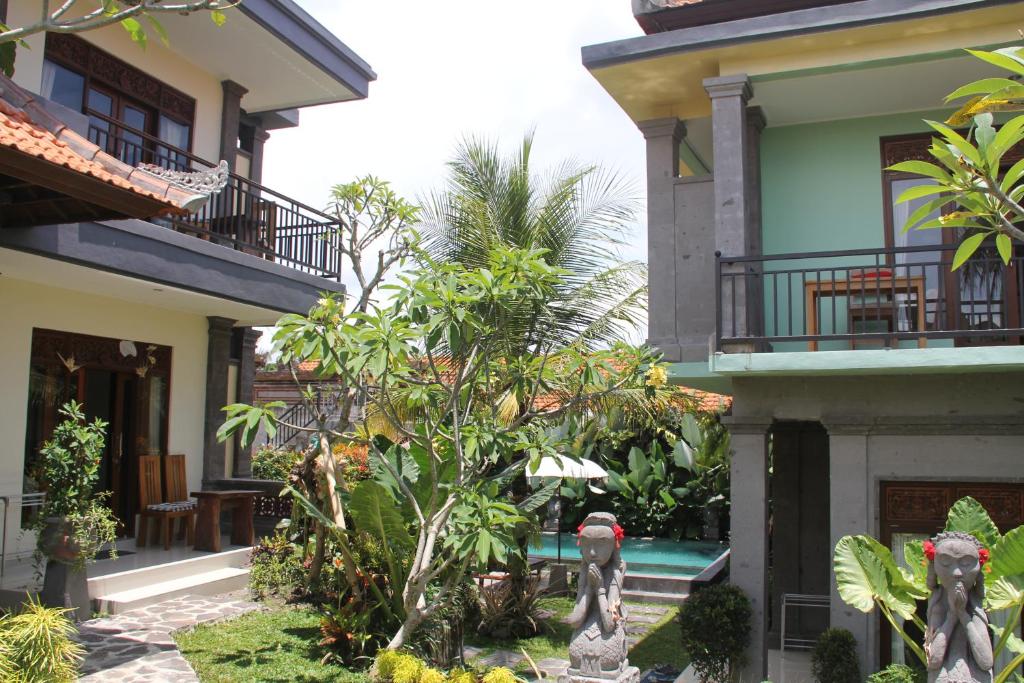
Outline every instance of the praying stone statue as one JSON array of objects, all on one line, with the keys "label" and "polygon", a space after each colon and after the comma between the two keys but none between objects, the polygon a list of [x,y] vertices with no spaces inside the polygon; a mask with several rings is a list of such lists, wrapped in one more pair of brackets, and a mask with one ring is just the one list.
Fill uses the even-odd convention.
[{"label": "praying stone statue", "polygon": [[579,542],[582,559],[580,567],[576,606],[566,620],[575,629],[569,645],[570,666],[566,674],[559,678],[559,683],[638,683],[639,669],[628,664],[627,653],[628,647],[625,628],[627,613],[620,597],[627,567],[620,554],[620,545],[624,532],[611,513],[591,513],[579,527]]},{"label": "praying stone statue", "polygon": [[983,608],[984,590],[983,566],[988,559],[988,552],[974,536],[961,532],[945,532],[924,543],[925,554],[929,561],[927,583],[932,592],[928,602],[925,647],[929,683],[991,683],[993,679],[993,649],[989,632],[987,616]]}]

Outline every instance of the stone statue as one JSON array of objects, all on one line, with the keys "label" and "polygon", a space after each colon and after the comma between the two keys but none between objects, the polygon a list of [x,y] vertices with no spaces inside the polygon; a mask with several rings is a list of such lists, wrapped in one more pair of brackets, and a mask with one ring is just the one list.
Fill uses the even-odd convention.
[{"label": "stone statue", "polygon": [[988,553],[974,536],[961,532],[943,532],[924,544],[925,554],[929,561],[927,583],[932,592],[928,602],[925,647],[929,683],[991,683],[993,679],[993,651],[988,625],[988,618],[983,608],[984,590],[983,566],[988,559]]},{"label": "stone statue", "polygon": [[575,629],[569,645],[570,666],[566,674],[559,679],[560,683],[605,683],[610,680],[619,683],[638,683],[640,670],[628,664],[627,653],[628,646],[625,628],[627,612],[620,598],[627,564],[620,557],[620,542],[624,534],[611,513],[591,513],[579,527],[579,542],[582,559],[580,566],[576,606],[566,620]]}]

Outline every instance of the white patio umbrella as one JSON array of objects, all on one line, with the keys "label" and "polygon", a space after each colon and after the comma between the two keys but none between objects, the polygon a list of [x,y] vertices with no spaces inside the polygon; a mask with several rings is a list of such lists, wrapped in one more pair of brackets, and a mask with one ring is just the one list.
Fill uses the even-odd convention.
[{"label": "white patio umbrella", "polygon": [[[583,480],[603,479],[608,477],[608,472],[598,464],[588,459],[575,460],[563,455],[559,454],[555,456],[544,456],[535,472],[528,472],[528,479],[531,483],[544,478],[553,478]],[[559,513],[558,525],[556,533],[557,551],[557,563],[561,563],[561,497],[559,493]]]}]

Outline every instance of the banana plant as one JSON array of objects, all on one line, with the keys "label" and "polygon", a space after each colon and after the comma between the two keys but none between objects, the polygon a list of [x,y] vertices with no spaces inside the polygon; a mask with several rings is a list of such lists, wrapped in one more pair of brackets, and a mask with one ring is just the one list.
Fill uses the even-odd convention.
[{"label": "banana plant", "polygon": [[[916,613],[918,601],[926,600],[931,595],[926,582],[927,566],[922,541],[908,542],[904,548],[905,566],[898,566],[890,550],[869,535],[842,537],[835,549],[833,565],[840,596],[848,605],[868,614],[876,607],[925,666],[926,659],[923,647],[910,636],[895,617],[914,623],[923,634],[927,627]],[[1024,526],[1015,528],[1003,536],[982,505],[973,498],[964,497],[949,510],[945,530],[965,532],[975,536],[989,551],[991,561],[985,565],[986,598],[985,607],[989,611],[1009,610],[1009,620],[1005,628],[990,625],[996,640],[992,653],[997,657],[1005,649],[1015,655],[1011,662],[993,678],[994,683],[1005,683],[1024,662],[1024,643],[1015,635],[1024,609]]]}]

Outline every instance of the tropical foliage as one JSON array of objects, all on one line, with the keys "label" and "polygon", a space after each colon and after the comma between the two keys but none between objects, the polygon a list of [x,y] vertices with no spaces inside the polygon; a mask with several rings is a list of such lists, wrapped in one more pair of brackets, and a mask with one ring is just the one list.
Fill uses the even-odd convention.
[{"label": "tropical foliage", "polygon": [[[517,525],[550,497],[552,490],[542,491],[514,506],[499,495],[506,481],[519,476],[559,447],[544,427],[572,412],[600,406],[621,393],[643,395],[652,388],[645,384],[644,372],[654,359],[649,352],[620,345],[601,351],[559,344],[560,321],[548,306],[560,284],[562,271],[547,264],[541,251],[496,247],[486,267],[429,264],[401,276],[389,305],[346,314],[341,301],[327,296],[306,316],[284,316],[274,339],[283,362],[315,360],[322,375],[340,377],[368,402],[367,414],[383,416],[402,443],[356,430],[344,432],[323,426],[321,458],[334,467],[328,438],[366,440],[374,477],[348,488],[342,479],[326,489],[330,515],[296,489],[292,491],[304,511],[333,534],[356,605],[374,595],[373,606],[401,625],[388,643],[394,649],[406,643],[417,626],[445,604],[469,567],[485,567],[490,559],[506,562]],[[352,533],[367,533],[382,541],[388,570],[381,583],[371,579],[358,565],[351,549]],[[221,433],[223,438],[239,430],[250,441],[262,421],[272,429],[275,413],[263,407],[233,405]],[[517,355],[520,341],[506,319],[530,310],[538,330],[535,346]],[[428,586],[436,581],[441,586],[429,605],[426,600]],[[512,396],[517,409],[512,415],[500,409]]]},{"label": "tropical foliage", "polygon": [[554,284],[545,308],[551,324],[538,324],[528,307],[504,322],[515,327],[509,341],[517,346],[516,355],[541,343],[580,344],[593,349],[634,334],[643,317],[646,289],[646,269],[641,262],[623,260],[619,254],[639,205],[631,187],[621,177],[597,166],[566,162],[547,178],[540,177],[532,166],[533,140],[530,134],[515,153],[503,156],[496,144],[471,138],[457,148],[445,187],[425,199],[419,227],[425,251],[433,262],[475,268],[487,268],[494,248],[503,247],[537,251],[549,266],[560,269],[560,281]]},{"label": "tropical foliage", "polygon": [[665,399],[647,414],[634,416],[618,407],[595,416],[585,423],[573,422],[563,427],[573,435],[573,455],[601,463],[609,473],[605,491],[588,482],[568,481],[563,483],[561,494],[569,506],[566,522],[570,525],[592,511],[605,510],[613,512],[631,535],[699,539],[703,537],[705,524],[710,520],[714,523],[727,516],[729,487],[728,433],[714,414],[695,412],[687,395],[666,390]]},{"label": "tropical foliage", "polygon": [[[926,584],[927,566],[922,541],[909,542],[904,546],[905,566],[897,565],[890,550],[873,538],[862,535],[844,537],[837,544],[834,555],[834,570],[840,596],[849,605],[863,612],[870,612],[876,607],[922,663],[927,664],[924,649],[904,628],[904,621],[913,624],[923,634],[927,627],[917,613],[917,603],[928,598],[930,592]],[[966,496],[953,505],[948,514],[946,531],[966,532],[976,537],[990,553],[990,562],[985,565],[985,608],[989,610],[1009,610],[1009,621],[1005,630],[990,624],[994,637],[994,653],[997,657],[1005,649],[1014,654],[1013,661],[994,677],[995,683],[1004,683],[1024,661],[1024,643],[1015,635],[1024,607],[1024,527],[1018,527],[1002,535],[981,504]]]},{"label": "tropical foliage", "polygon": [[105,503],[106,494],[95,491],[99,476],[99,469],[104,450],[107,423],[97,418],[91,423],[87,422],[83,406],[75,401],[71,401],[60,408],[59,413],[64,419],[55,427],[52,437],[44,443],[40,451],[42,458],[34,478],[45,486],[45,499],[40,511],[33,520],[32,527],[38,533],[37,550],[37,562],[50,553],[51,534],[42,533],[51,519],[60,519],[70,527],[74,543],[77,547],[78,566],[93,559],[104,544],[110,544],[114,554],[117,526],[117,520]]},{"label": "tropical foliage", "polygon": [[[1010,77],[985,78],[963,86],[947,96],[947,102],[968,99],[945,123],[926,121],[937,132],[929,151],[937,163],[922,161],[907,161],[894,165],[889,169],[934,178],[936,184],[909,188],[897,199],[900,203],[931,197],[910,214],[903,229],[957,229],[965,233],[951,265],[954,270],[962,266],[990,237],[1004,262],[1008,265],[1013,253],[1012,240],[1024,242],[1024,231],[1017,226],[1024,220],[1024,182],[1024,158],[1005,169],[1003,161],[1009,151],[1024,142],[1024,115],[1019,115],[997,126],[994,113],[1024,110],[1024,86],[1016,80],[1024,76],[1024,48],[1017,46],[993,51],[967,50],[972,55],[1011,73]],[[954,128],[967,123],[971,125],[965,136]],[[938,218],[932,218],[938,211],[946,211]]]}]

